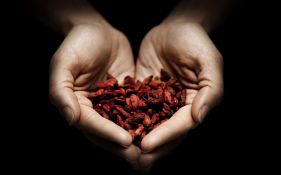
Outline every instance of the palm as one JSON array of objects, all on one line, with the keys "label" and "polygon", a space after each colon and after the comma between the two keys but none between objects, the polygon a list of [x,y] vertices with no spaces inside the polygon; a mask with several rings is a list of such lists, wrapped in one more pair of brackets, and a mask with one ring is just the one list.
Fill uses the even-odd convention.
[{"label": "palm", "polygon": [[[142,79],[151,74],[158,76],[161,68],[163,68],[179,79],[186,87],[188,92],[187,95],[187,99],[185,109],[180,110],[174,115],[178,116],[176,122],[178,126],[182,125],[189,126],[193,125],[191,110],[193,99],[198,92],[199,84],[198,75],[196,71],[198,71],[197,66],[197,55],[193,54],[196,48],[193,48],[193,45],[190,40],[189,35],[183,29],[177,28],[168,29],[164,29],[160,27],[156,27],[150,31],[144,39],[141,46],[137,66],[137,73],[136,75],[137,79]],[[156,129],[155,133],[158,131]],[[184,35],[182,31],[184,31]],[[174,117],[170,118],[173,119]]]},{"label": "palm", "polygon": [[[178,24],[174,26],[161,25],[151,30],[144,39],[141,45],[138,61],[136,67],[136,79],[142,79],[151,74],[159,76],[161,67],[163,68],[181,81],[187,87],[187,105],[183,107],[172,116],[171,119],[154,130],[143,139],[142,144],[142,148],[151,153],[142,155],[140,159],[140,166],[147,166],[160,157],[166,154],[176,146],[189,130],[195,126],[198,119],[198,113],[200,113],[200,107],[205,105],[206,101],[212,105],[214,105],[215,101],[221,96],[220,92],[221,84],[221,56],[201,26],[195,25]],[[219,94],[214,94],[212,90],[216,90]]]},{"label": "palm", "polygon": [[[80,117],[98,115],[101,121],[105,122],[102,117],[100,117],[93,109],[92,102],[88,99],[88,94],[95,85],[100,81],[105,79],[108,74],[112,75],[117,78],[119,83],[122,83],[124,76],[129,75],[134,76],[134,66],[133,61],[127,60],[130,59],[130,52],[126,53],[123,53],[128,51],[120,50],[109,50],[111,53],[109,53],[103,52],[104,55],[109,55],[104,57],[102,55],[101,60],[94,59],[96,58],[91,58],[91,53],[87,56],[81,57],[77,56],[79,57],[82,64],[77,63],[77,68],[80,69],[80,75],[75,78],[73,82],[74,92],[78,100],[80,107],[81,113]],[[129,44],[126,40],[122,42],[123,47],[130,48]],[[87,123],[81,123],[77,125],[87,125]],[[126,54],[127,57],[125,57],[121,54]],[[112,53],[117,53],[119,54],[113,55]],[[94,134],[97,135],[102,136],[102,134],[98,134]],[[93,45],[88,47],[93,48]],[[85,69],[81,69],[82,66]],[[99,124],[103,125],[102,123]],[[107,136],[104,137],[107,138]],[[82,121],[84,120],[79,120]]]},{"label": "palm", "polygon": [[[75,64],[72,69],[77,75],[73,75],[73,89],[80,105],[81,113],[85,113],[94,112],[92,108],[92,103],[87,97],[90,90],[100,81],[106,78],[108,74],[112,75],[117,78],[121,83],[125,75],[132,75],[134,72],[134,66],[131,55],[129,43],[120,32],[114,31],[117,39],[118,46],[111,43],[104,43],[111,40],[108,38],[97,38],[95,30],[92,35],[84,35],[84,33],[79,33],[78,37],[80,42],[82,40],[83,44],[77,44],[77,47],[72,47],[72,50],[75,54]],[[97,37],[108,37],[106,36],[102,36],[103,32]],[[102,40],[102,43],[97,43],[97,40]],[[107,46],[112,45],[112,47]]]},{"label": "palm", "polygon": [[[75,125],[87,134],[90,134],[91,140],[95,140],[103,138],[103,146],[100,140],[97,144],[103,147],[108,146],[108,141],[131,148],[128,152],[132,151],[131,145],[132,139],[128,132],[112,122],[102,117],[96,112],[93,110],[91,101],[87,98],[88,94],[96,83],[106,78],[107,74],[110,74],[116,77],[121,84],[126,75],[134,76],[135,68],[129,43],[125,36],[111,27],[100,28],[96,26],[90,26],[89,25],[76,27],[70,32],[53,57],[51,64],[50,89],[51,96],[54,103],[61,110],[66,108],[71,110],[74,115],[74,117],[70,119],[70,123]],[[135,159],[136,155],[136,151],[128,156],[120,154],[128,159]],[[119,154],[117,145],[116,148],[109,148]],[[66,117],[71,116],[67,113]]]}]

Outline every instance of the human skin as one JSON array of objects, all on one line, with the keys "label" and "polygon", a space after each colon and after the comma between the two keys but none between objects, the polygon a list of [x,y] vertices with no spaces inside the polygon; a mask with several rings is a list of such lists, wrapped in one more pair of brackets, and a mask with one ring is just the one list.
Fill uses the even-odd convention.
[{"label": "human skin", "polygon": [[223,95],[223,60],[222,56],[208,35],[220,22],[233,3],[232,1],[228,1],[216,0],[217,1],[206,0],[200,1],[192,0],[190,1],[182,1],[162,23],[150,30],[143,40],[140,47],[136,68],[136,79],[142,80],[149,75],[154,75],[159,76],[159,71],[163,68],[186,85],[187,93],[186,105],[180,109],[167,121],[152,131],[142,140],[141,145],[142,153],[138,161],[136,168],[144,171],[148,171],[155,161],[167,154],[177,146],[184,138],[188,131],[195,127],[202,122],[205,117],[212,108],[219,103]]},{"label": "human skin", "polygon": [[50,75],[49,86],[50,98],[52,102],[61,112],[69,124],[78,128],[92,141],[97,145],[124,158],[132,164],[137,161],[141,151],[138,147],[132,144],[132,139],[129,133],[117,125],[99,115],[92,107],[92,103],[87,97],[92,88],[100,81],[105,79],[108,74],[115,76],[121,85],[125,76],[129,75],[135,77],[135,66],[130,45],[125,35],[107,23],[101,15],[85,1],[77,1],[75,0],[58,2],[53,0],[40,4],[44,13],[41,17],[53,28],[57,31],[65,35],[65,38],[53,56],[50,65]]},{"label": "human skin", "polygon": [[[127,38],[119,31],[113,27],[92,7],[86,1],[80,0],[58,1],[54,0],[46,1],[35,1],[40,19],[57,31],[66,36],[64,40],[52,58],[50,66],[50,99],[70,124],[80,129],[92,141],[97,145],[122,157],[130,162],[134,168],[146,171],[151,167],[156,160],[167,154],[178,145],[189,131],[202,121],[211,108],[218,104],[223,94],[223,59],[218,50],[210,39],[208,34],[221,20],[231,3],[222,0],[182,1],[162,23],[152,29],[144,38],[140,48],[136,68],[134,64],[131,48]],[[123,129],[112,122],[103,118],[93,110],[91,102],[87,96],[92,87],[99,81],[104,79],[108,73],[116,77],[121,84],[126,74],[141,80],[150,75],[158,76],[162,67],[181,81],[188,88],[187,104],[174,114],[171,119],[154,130],[145,137],[141,144],[141,150],[133,144],[131,136]]]}]

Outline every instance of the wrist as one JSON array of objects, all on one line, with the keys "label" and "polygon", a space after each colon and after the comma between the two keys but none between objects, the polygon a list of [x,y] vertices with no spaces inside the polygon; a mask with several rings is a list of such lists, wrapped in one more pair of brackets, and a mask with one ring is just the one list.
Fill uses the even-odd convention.
[{"label": "wrist", "polygon": [[101,15],[96,12],[92,11],[94,12],[86,13],[88,14],[78,12],[74,14],[70,14],[64,17],[64,23],[63,21],[62,31],[64,35],[67,35],[72,28],[83,25],[87,26],[104,27],[110,27],[110,25]]},{"label": "wrist", "polygon": [[164,23],[182,23],[191,24],[195,23],[201,25],[205,30],[208,33],[219,24],[224,12],[226,11],[225,8],[227,8],[231,3],[227,1],[221,0],[204,0],[200,1],[194,0],[185,1],[187,0],[182,0],[178,5],[164,21]]},{"label": "wrist", "polygon": [[205,19],[207,19],[205,14],[197,11],[189,11],[187,12],[183,10],[178,10],[180,11],[175,11],[170,14],[161,24],[162,25],[169,26],[188,25],[196,25],[200,26],[208,33],[210,33],[212,29],[212,24]]},{"label": "wrist", "polygon": [[206,26],[202,18],[197,18],[183,17],[171,18],[169,17],[163,21],[159,26],[166,28],[177,27],[183,26],[188,27],[189,25],[192,29],[193,27],[194,26],[199,27],[206,31],[208,34],[210,30],[207,25]]},{"label": "wrist", "polygon": [[65,35],[67,35],[72,28],[78,25],[109,25],[103,17],[85,0],[66,0],[58,1],[54,0],[50,0],[40,5],[43,12],[43,20],[49,25],[57,31]]}]

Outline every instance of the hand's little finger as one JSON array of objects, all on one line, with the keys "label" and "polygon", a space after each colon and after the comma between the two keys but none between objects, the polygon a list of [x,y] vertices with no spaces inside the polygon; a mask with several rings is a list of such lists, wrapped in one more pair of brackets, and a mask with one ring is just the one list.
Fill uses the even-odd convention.
[{"label": "hand's little finger", "polygon": [[139,148],[134,145],[133,144],[126,148],[123,147],[115,143],[110,142],[98,137],[89,134],[85,134],[88,139],[96,145],[102,148],[107,151],[111,152],[123,158],[129,162],[129,163],[134,164],[136,163],[139,157],[141,152]]},{"label": "hand's little finger", "polygon": [[137,168],[141,171],[145,171],[145,172],[150,170],[150,169],[157,160],[163,157],[169,153],[181,142],[183,137],[182,137],[178,139],[168,143],[164,145],[149,153],[145,153],[141,154],[141,155],[138,162],[138,166]]},{"label": "hand's little finger", "polygon": [[190,105],[186,105],[177,111],[169,120],[162,124],[160,126],[153,130],[145,137],[144,138],[141,143],[142,150],[145,152],[150,152],[158,147],[159,147],[186,134],[188,130],[194,127],[194,122],[191,116],[191,107]]}]

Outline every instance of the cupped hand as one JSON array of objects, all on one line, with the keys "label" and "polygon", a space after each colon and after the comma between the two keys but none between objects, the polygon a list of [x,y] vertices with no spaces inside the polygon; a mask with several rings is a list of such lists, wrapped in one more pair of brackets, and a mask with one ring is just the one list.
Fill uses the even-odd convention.
[{"label": "cupped hand", "polygon": [[123,34],[112,27],[108,24],[81,24],[72,28],[52,58],[50,66],[50,97],[55,106],[61,111],[63,115],[70,124],[79,128],[94,142],[98,145],[121,156],[131,162],[135,162],[139,155],[140,151],[136,146],[132,145],[132,139],[129,133],[114,123],[100,116],[97,112],[93,110],[91,101],[87,98],[90,90],[96,85],[98,81],[104,80],[107,74],[113,75],[121,84],[123,79],[126,75],[130,75],[134,77],[135,69],[131,48],[127,39]]},{"label": "cupped hand", "polygon": [[223,92],[223,61],[221,55],[202,26],[197,23],[176,22],[172,23],[164,23],[152,29],[145,37],[141,45],[138,59],[136,67],[136,79],[142,80],[146,77],[152,74],[158,76],[162,67],[181,81],[187,87],[187,105],[178,110],[169,120],[152,131],[142,140],[141,145],[143,152],[138,162],[138,168],[143,169],[151,167],[154,162],[177,146],[184,137],[188,131],[201,122],[211,108],[215,106],[221,99]]}]

